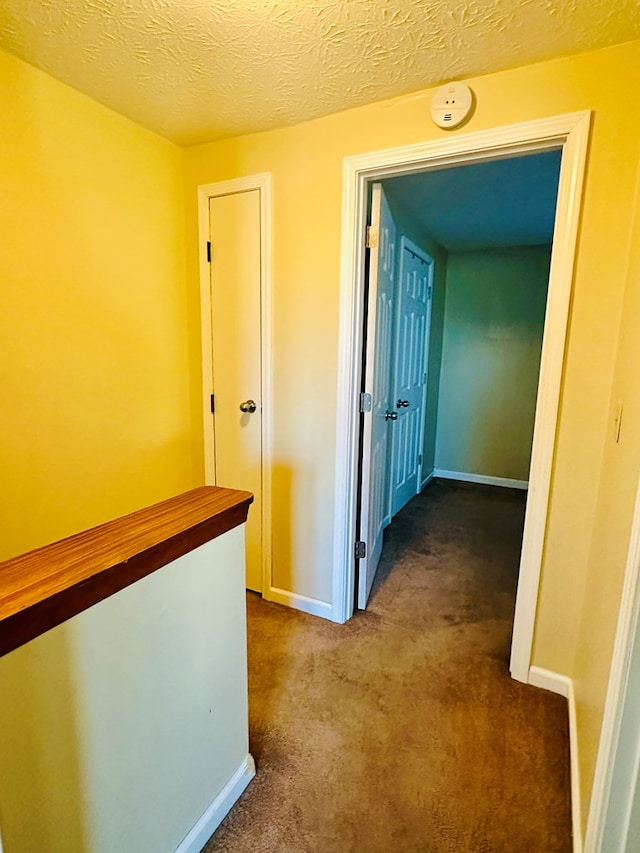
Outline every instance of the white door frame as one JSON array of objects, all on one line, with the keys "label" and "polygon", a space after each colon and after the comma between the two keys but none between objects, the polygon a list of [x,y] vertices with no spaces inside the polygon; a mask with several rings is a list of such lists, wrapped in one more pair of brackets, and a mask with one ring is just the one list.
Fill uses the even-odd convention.
[{"label": "white door frame", "polygon": [[202,401],[204,448],[205,484],[214,486],[214,439],[211,427],[211,410],[210,397],[213,392],[210,269],[207,254],[207,243],[210,234],[209,219],[209,202],[211,198],[256,190],[260,192],[261,276],[261,378],[262,412],[262,594],[268,599],[271,588],[272,570],[271,523],[272,367],[272,315],[271,311],[272,277],[272,175],[267,172],[246,177],[198,186],[198,206],[202,371]]},{"label": "white door frame", "polygon": [[353,613],[354,593],[355,494],[357,489],[359,384],[361,375],[364,284],[364,235],[366,211],[366,187],[368,182],[425,169],[562,148],[562,155],[534,431],[528,495],[512,642],[511,671],[513,678],[528,683],[538,597],[541,563],[545,534],[574,261],[591,116],[589,110],[346,158],[343,165],[341,288],[338,370],[335,507],[333,561],[333,620],[344,623]]},{"label": "white door frame", "polygon": [[[628,802],[620,815],[614,815],[615,806],[620,807],[620,803],[611,803],[610,798],[616,768],[618,747],[622,731],[623,717],[630,673],[630,666],[640,620],[640,482],[637,492],[616,634],[611,666],[589,812],[585,843],[585,853],[597,853],[601,850],[606,825],[609,820],[629,820]],[[636,749],[640,748],[640,720],[635,738]]]}]

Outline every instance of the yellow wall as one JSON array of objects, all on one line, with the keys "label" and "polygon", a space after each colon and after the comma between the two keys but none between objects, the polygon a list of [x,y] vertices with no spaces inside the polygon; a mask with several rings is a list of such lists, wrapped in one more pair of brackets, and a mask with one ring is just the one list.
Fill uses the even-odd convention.
[{"label": "yellow wall", "polygon": [[[186,151],[188,255],[193,317],[197,319],[196,185],[271,170],[274,181],[274,478],[274,584],[327,602],[332,592],[327,544],[332,538],[335,434],[342,165],[343,157],[444,136],[428,119],[429,92],[380,103],[285,129],[195,147]],[[633,92],[640,82],[640,42],[469,80],[478,100],[477,112],[462,133],[579,110],[595,111],[570,320],[534,654],[534,664],[573,676],[579,637],[592,530],[599,517],[598,488],[605,440],[609,426],[609,401],[626,272],[640,125],[640,114],[628,111],[628,99],[611,97],[611,91]],[[589,626],[592,636],[610,644],[613,611],[618,607],[615,584],[608,602],[608,616]],[[595,718],[600,714],[605,662],[593,694],[598,696]],[[192,370],[199,371],[200,352],[195,333],[192,343]],[[591,764],[585,764],[585,791],[590,786]],[[578,702],[588,701],[578,684]]]},{"label": "yellow wall", "polygon": [[[2,290],[0,380],[0,560],[185,490],[193,485],[184,258],[184,205],[181,150],[11,56],[0,52],[0,186],[0,286]],[[36,850],[81,850],[77,715],[87,687],[72,683],[71,673],[82,646],[69,622],[1,661],[0,816],[6,853]],[[54,739],[47,734],[51,719],[57,720]]]},{"label": "yellow wall", "polygon": [[[380,103],[285,129],[199,146],[183,152],[15,59],[0,54],[3,108],[0,118],[0,167],[3,189],[0,232],[7,248],[0,255],[3,309],[0,313],[2,412],[0,423],[3,558],[184,489],[202,479],[199,318],[196,230],[196,186],[269,170],[274,175],[274,585],[327,602],[331,597],[329,550],[333,529],[333,506],[342,172],[343,157],[445,136],[428,121],[429,92]],[[633,285],[639,261],[628,267],[640,116],[628,110],[628,98],[611,98],[611,91],[634,92],[640,81],[640,42],[470,80],[479,106],[463,133],[576,110],[595,111],[570,321],[534,655],[535,664],[576,677],[585,796],[589,791],[617,607],[631,503],[633,416],[628,405],[623,443],[611,446],[610,401],[625,283],[630,280],[614,394],[633,394],[638,335],[628,317],[638,307]],[[187,295],[183,275],[182,210],[186,198]],[[621,489],[606,482],[614,471],[625,478]]]},{"label": "yellow wall", "polygon": [[0,415],[0,560],[189,488],[193,483],[189,397],[183,229],[182,151],[6,53],[0,53],[0,84],[3,92],[0,114],[0,217],[2,310],[0,316],[2,411]]},{"label": "yellow wall", "polygon": [[[579,699],[578,714],[581,740],[580,747],[584,771],[583,790],[586,803],[597,754],[598,740],[614,638],[640,467],[640,388],[638,378],[638,367],[640,363],[640,174],[636,207],[619,348],[613,385],[607,409],[608,415],[605,451],[580,624],[577,639],[577,652],[574,670],[575,685]],[[617,431],[616,410],[621,401],[623,405],[619,442],[615,440]]]}]

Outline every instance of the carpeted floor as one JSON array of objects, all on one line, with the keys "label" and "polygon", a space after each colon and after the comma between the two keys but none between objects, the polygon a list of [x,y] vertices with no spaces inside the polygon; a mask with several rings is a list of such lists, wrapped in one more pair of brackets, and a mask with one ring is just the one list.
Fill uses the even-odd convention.
[{"label": "carpeted floor", "polygon": [[368,609],[341,626],[248,596],[249,641],[250,747],[258,766],[258,775],[205,848],[206,853],[429,853],[443,851],[490,853],[551,853],[571,850],[567,713],[565,699],[509,679],[508,662],[525,494],[507,489],[435,481],[399,514],[388,530],[382,560]]}]

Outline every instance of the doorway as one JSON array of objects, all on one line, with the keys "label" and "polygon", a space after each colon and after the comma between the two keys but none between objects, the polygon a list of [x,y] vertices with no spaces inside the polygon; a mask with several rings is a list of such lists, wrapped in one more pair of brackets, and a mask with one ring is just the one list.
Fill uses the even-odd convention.
[{"label": "doorway", "polygon": [[242,179],[199,186],[199,216],[203,387],[202,398],[205,476],[205,483],[251,491],[255,497],[245,529],[246,549],[246,587],[267,597],[271,587],[270,509],[271,340],[270,309],[271,258],[271,174],[261,174]]},{"label": "doorway", "polygon": [[371,223],[367,226],[368,270],[365,312],[366,326],[363,330],[365,345],[361,414],[361,451],[359,462],[361,473],[358,508],[359,523],[358,562],[358,608],[365,609],[382,551],[384,530],[399,511],[421,489],[422,455],[428,372],[427,367],[433,282],[433,259],[421,248],[399,232],[382,184],[376,181],[371,187]]},{"label": "doorway", "polygon": [[562,155],[547,304],[523,544],[512,645],[511,672],[516,679],[528,682],[549,493],[577,228],[591,113],[577,113],[448,139],[354,157],[345,160],[343,198],[342,312],[341,316],[337,447],[336,462],[336,504],[334,554],[334,620],[343,622],[353,614],[355,575],[354,544],[356,537],[359,437],[360,382],[363,340],[366,201],[366,187],[370,181],[454,164],[487,161],[539,151],[561,150]]},{"label": "doorway", "polygon": [[[369,244],[363,391],[372,390],[372,417],[362,414],[362,497],[370,481],[373,497],[361,515],[362,571],[358,573],[358,607],[365,608],[382,546],[382,532],[400,510],[433,477],[521,489],[527,488],[561,153],[557,150],[404,175],[373,183],[369,231],[381,236]],[[386,255],[395,255],[395,266],[387,273]],[[391,448],[386,454],[379,451],[386,443]]]}]

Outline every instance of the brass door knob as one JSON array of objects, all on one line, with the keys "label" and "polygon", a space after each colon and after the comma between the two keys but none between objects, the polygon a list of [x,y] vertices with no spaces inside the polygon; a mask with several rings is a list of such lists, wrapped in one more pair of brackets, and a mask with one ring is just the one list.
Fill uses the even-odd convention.
[{"label": "brass door knob", "polygon": [[240,411],[244,413],[253,413],[257,410],[257,406],[254,400],[250,399],[240,404]]}]

